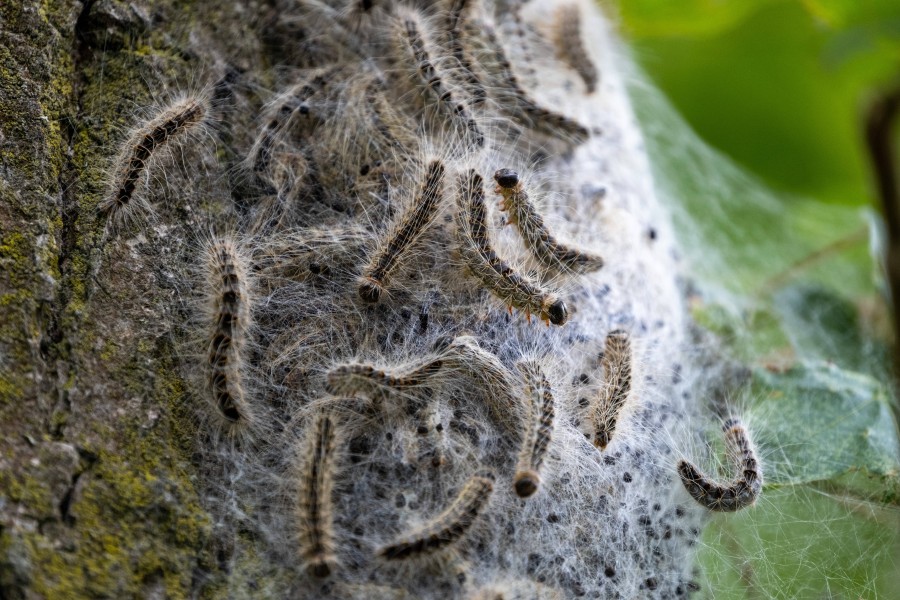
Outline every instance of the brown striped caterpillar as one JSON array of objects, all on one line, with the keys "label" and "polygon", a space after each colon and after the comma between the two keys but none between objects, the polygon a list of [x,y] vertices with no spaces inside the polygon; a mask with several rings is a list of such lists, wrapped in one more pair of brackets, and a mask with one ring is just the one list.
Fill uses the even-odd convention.
[{"label": "brown striped caterpillar", "polygon": [[253,171],[258,174],[265,173],[269,168],[276,140],[281,131],[285,129],[295,114],[308,115],[309,111],[308,101],[316,94],[322,91],[325,87],[336,75],[340,70],[339,66],[314,70],[309,78],[294,85],[286,92],[277,98],[273,114],[255,142],[250,152]]},{"label": "brown striped caterpillar", "polygon": [[588,95],[596,90],[598,79],[598,72],[586,50],[581,35],[581,17],[579,7],[575,4],[561,6],[557,12],[557,26],[555,40],[558,51],[561,57],[579,76],[584,81]]},{"label": "brown striped caterpillar", "polygon": [[253,423],[253,417],[242,382],[242,374],[246,360],[246,341],[251,318],[250,307],[252,300],[249,287],[247,262],[232,237],[224,236],[213,239],[206,248],[204,269],[206,274],[210,318],[206,367],[206,380],[209,396],[216,411],[217,421],[231,435],[237,434]]},{"label": "brown striped caterpillar", "polygon": [[312,428],[303,449],[303,466],[298,475],[298,497],[297,508],[298,540],[300,556],[309,574],[319,578],[328,577],[337,563],[334,540],[332,502],[334,479],[336,436],[335,427],[330,417],[324,414],[319,416]]},{"label": "brown striped caterpillar", "polygon": [[570,248],[557,241],[547,229],[541,216],[533,205],[519,178],[518,173],[510,169],[502,169],[495,172],[494,178],[497,183],[496,192],[500,193],[503,199],[501,209],[510,212],[508,222],[515,225],[530,251],[546,268],[558,272],[568,272],[583,273],[599,269],[605,264],[601,257]]},{"label": "brown striped caterpillar", "polygon": [[447,30],[449,50],[456,60],[461,70],[461,76],[473,95],[472,104],[476,106],[483,104],[486,98],[486,92],[482,83],[475,72],[462,40],[463,34],[462,30],[464,21],[472,4],[472,0],[452,0],[447,16]]},{"label": "brown striped caterpillar", "polygon": [[540,472],[546,452],[550,443],[555,419],[554,400],[549,382],[538,364],[531,361],[524,361],[517,364],[524,378],[528,409],[528,415],[525,421],[525,430],[516,473],[514,479],[514,488],[518,496],[524,498],[530,496],[536,492],[541,481]]},{"label": "brown striped caterpillar", "polygon": [[532,313],[539,315],[541,320],[561,326],[568,320],[568,312],[565,302],[554,293],[546,290],[515,271],[497,255],[490,245],[486,217],[482,177],[473,168],[460,178],[460,211],[458,217],[458,226],[460,235],[461,255],[466,266],[492,293],[509,305],[525,312],[528,319]]},{"label": "brown striped caterpillar", "polygon": [[[499,108],[507,113],[509,117],[527,127],[553,137],[561,135],[574,143],[581,143],[588,139],[589,131],[579,123],[563,115],[541,107],[528,95],[519,82],[501,44],[491,26],[486,23],[479,23],[479,27],[491,53],[496,71],[494,75],[499,81],[499,87],[507,92],[509,98],[499,104]],[[488,62],[484,66],[490,66]]]},{"label": "brown striped caterpillar", "polygon": [[749,436],[741,421],[736,418],[729,418],[723,425],[723,429],[727,454],[731,455],[735,461],[739,475],[734,481],[727,485],[717,483],[688,461],[682,459],[678,464],[678,471],[683,484],[690,495],[700,504],[710,510],[724,512],[733,512],[754,504],[761,490],[763,482],[763,475]]},{"label": "brown striped caterpillar", "polygon": [[163,147],[183,138],[190,132],[200,126],[208,116],[210,108],[206,99],[200,96],[187,98],[173,104],[145,123],[130,136],[115,161],[115,175],[111,193],[100,203],[98,209],[110,222],[125,223],[136,213],[147,209],[146,205],[134,198],[141,179],[146,176],[148,163]]},{"label": "brown striped caterpillar", "polygon": [[438,359],[428,361],[405,370],[383,370],[367,364],[346,364],[335,367],[327,373],[326,392],[336,396],[352,396],[358,394],[364,394],[374,399],[378,399],[390,390],[397,392],[401,392],[423,384],[440,370],[442,366],[442,361]]},{"label": "brown striped caterpillar", "polygon": [[401,19],[402,23],[398,35],[401,44],[406,48],[408,57],[412,59],[419,78],[424,86],[431,91],[445,111],[450,114],[452,119],[461,124],[467,140],[475,146],[480,147],[484,146],[484,135],[464,104],[458,101],[453,92],[446,84],[446,75],[439,71],[432,60],[433,51],[429,51],[430,42],[426,36],[425,29],[418,14],[414,12],[408,12]]},{"label": "brown striped caterpillar", "polygon": [[433,553],[443,549],[463,538],[481,513],[486,507],[493,491],[494,476],[488,473],[470,478],[452,504],[442,513],[419,529],[393,543],[382,548],[377,554],[388,560],[401,560]]},{"label": "brown striped caterpillar", "polygon": [[601,362],[604,374],[604,386],[594,404],[592,411],[595,431],[594,445],[603,451],[609,443],[616,428],[618,419],[631,391],[633,357],[629,335],[624,330],[613,330],[607,336]]},{"label": "brown striped caterpillar", "polygon": [[378,302],[384,290],[384,286],[404,253],[424,232],[436,216],[443,189],[443,181],[445,169],[444,164],[438,160],[429,162],[421,190],[413,207],[406,211],[389,236],[380,241],[380,246],[363,272],[359,285],[358,292],[361,299],[372,303]]}]

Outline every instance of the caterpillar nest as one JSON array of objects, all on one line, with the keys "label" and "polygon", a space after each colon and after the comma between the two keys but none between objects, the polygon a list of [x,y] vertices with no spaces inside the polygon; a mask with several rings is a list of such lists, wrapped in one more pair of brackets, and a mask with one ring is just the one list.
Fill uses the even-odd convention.
[{"label": "caterpillar nest", "polygon": [[[202,92],[163,106],[122,143],[108,196],[97,213],[109,221],[106,255],[136,234],[172,248],[161,260],[179,279],[170,302],[184,309],[174,330],[202,455],[198,469],[222,570],[207,577],[222,582],[228,597],[341,598],[446,598],[505,597],[672,598],[698,589],[691,551],[710,512],[676,467],[679,448],[690,444],[682,424],[698,418],[701,373],[691,346],[674,237],[655,192],[607,22],[588,0],[539,2],[455,0],[403,3],[277,0],[277,15],[255,32],[282,67],[268,78],[271,92],[251,73],[234,73]],[[178,236],[158,233],[180,205],[203,197]],[[203,118],[216,144],[187,142],[185,131]],[[150,155],[164,148],[181,162],[205,167],[180,170]],[[154,215],[153,223],[129,217],[131,212]],[[183,182],[180,197],[168,175]]]}]

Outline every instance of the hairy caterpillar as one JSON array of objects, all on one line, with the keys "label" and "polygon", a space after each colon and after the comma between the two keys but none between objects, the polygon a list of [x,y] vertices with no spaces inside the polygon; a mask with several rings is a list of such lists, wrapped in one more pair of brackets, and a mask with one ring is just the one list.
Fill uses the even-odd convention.
[{"label": "hairy caterpillar", "polygon": [[247,401],[242,380],[242,373],[244,369],[247,333],[250,326],[250,305],[252,301],[250,294],[246,261],[232,237],[214,238],[206,248],[204,265],[209,302],[210,324],[206,368],[206,377],[209,393],[220,423],[230,434],[235,434],[254,421]]},{"label": "hairy caterpillar", "polygon": [[452,504],[442,513],[419,529],[380,550],[379,555],[389,560],[400,560],[436,552],[456,542],[466,534],[487,504],[493,491],[493,474],[475,475],[468,481]]},{"label": "hairy caterpillar", "polygon": [[461,68],[461,75],[473,95],[472,104],[476,106],[483,104],[487,96],[485,89],[474,70],[470,59],[465,49],[463,41],[463,23],[472,4],[472,0],[453,0],[447,14],[447,29],[449,49]]},{"label": "hairy caterpillar", "polygon": [[604,386],[595,402],[593,409],[593,418],[595,430],[594,441],[595,446],[602,450],[608,445],[616,428],[617,422],[622,409],[625,405],[631,390],[632,372],[632,353],[631,344],[628,334],[622,330],[614,330],[607,335],[605,346],[601,362],[604,374]]},{"label": "hairy caterpillar", "polygon": [[727,454],[733,456],[739,473],[738,477],[728,485],[719,484],[703,473],[687,460],[681,460],[678,464],[678,471],[683,484],[690,495],[700,504],[710,510],[722,512],[733,512],[754,504],[761,490],[763,482],[762,470],[756,457],[752,444],[745,428],[739,419],[732,418],[725,421],[723,429]]},{"label": "hairy caterpillar", "polygon": [[440,104],[451,116],[453,120],[461,123],[467,139],[476,146],[480,147],[484,145],[484,134],[464,104],[459,101],[446,83],[446,76],[438,70],[432,60],[433,53],[428,48],[430,42],[426,39],[421,21],[414,12],[408,12],[402,19],[401,43],[407,48],[415,64],[417,73],[422,82],[436,97]]},{"label": "hairy caterpillar", "polygon": [[557,27],[555,41],[560,55],[563,59],[580,77],[584,81],[587,93],[591,95],[595,91],[599,77],[598,72],[584,46],[581,35],[581,17],[579,7],[574,4],[561,6],[557,12]]},{"label": "hairy caterpillar", "polygon": [[318,417],[309,433],[309,438],[304,445],[304,466],[299,475],[297,518],[299,529],[299,545],[300,555],[309,573],[316,577],[323,578],[329,576],[337,562],[334,545],[332,504],[333,476],[335,458],[336,432],[331,417],[323,414]]},{"label": "hairy caterpillar", "polygon": [[519,82],[501,44],[491,26],[485,23],[478,23],[493,57],[494,66],[484,62],[485,67],[495,69],[494,77],[499,80],[499,87],[508,93],[509,99],[499,104],[499,109],[527,128],[532,128],[551,137],[562,136],[574,143],[581,143],[588,139],[590,133],[584,126],[565,116],[542,107],[530,98]]},{"label": "hairy caterpillar", "polygon": [[443,180],[445,168],[441,161],[436,160],[429,163],[421,191],[414,206],[406,212],[391,234],[381,242],[381,246],[377,249],[373,258],[363,272],[358,289],[359,297],[368,302],[378,302],[384,290],[384,285],[399,262],[403,254],[422,234],[435,217],[442,194]]},{"label": "hairy caterpillar", "polygon": [[528,407],[528,416],[525,422],[525,432],[516,474],[514,478],[514,489],[519,497],[528,497],[536,492],[541,481],[540,472],[546,452],[551,440],[555,417],[554,400],[549,382],[540,367],[535,362],[523,361],[517,365],[524,378]]},{"label": "hairy caterpillar", "polygon": [[132,200],[149,161],[158,150],[177,139],[183,138],[186,134],[203,123],[209,112],[208,102],[200,96],[187,98],[173,104],[142,125],[129,137],[115,163],[115,175],[112,193],[99,204],[99,212],[114,222],[126,222],[132,213],[145,208]]},{"label": "hairy caterpillar", "polygon": [[565,302],[554,293],[545,290],[517,273],[496,254],[490,245],[485,212],[483,180],[475,170],[470,170],[460,179],[460,209],[458,221],[461,239],[462,257],[469,270],[495,295],[510,305],[524,311],[529,318],[532,313],[538,314],[542,320],[561,326],[568,320],[568,312]]},{"label": "hairy caterpillar", "polygon": [[570,248],[560,243],[549,233],[542,218],[531,202],[519,178],[518,173],[510,169],[502,169],[495,172],[494,178],[498,185],[496,190],[503,198],[502,209],[510,212],[509,223],[514,224],[517,228],[530,251],[546,268],[559,272],[569,272],[582,273],[599,269],[605,264],[601,257]]},{"label": "hairy caterpillar", "polygon": [[329,371],[327,377],[326,390],[333,395],[353,395],[357,393],[362,393],[377,399],[388,390],[401,391],[421,385],[429,378],[436,374],[442,368],[442,360],[431,360],[407,370],[398,370],[388,371],[364,364],[353,364],[341,365]]}]

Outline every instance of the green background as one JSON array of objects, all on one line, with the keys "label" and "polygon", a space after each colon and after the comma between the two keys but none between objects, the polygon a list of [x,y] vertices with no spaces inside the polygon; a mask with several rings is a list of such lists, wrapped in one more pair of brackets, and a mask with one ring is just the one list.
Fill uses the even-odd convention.
[{"label": "green background", "polygon": [[669,204],[699,291],[690,300],[695,319],[724,339],[727,353],[752,369],[751,385],[734,392],[736,404],[749,422],[765,466],[766,486],[757,506],[740,513],[715,517],[699,550],[704,598],[894,598],[900,588],[900,445],[897,433],[897,404],[890,373],[891,320],[880,257],[885,238],[863,135],[865,111],[880,92],[900,84],[900,0],[609,0],[602,4],[616,20],[638,68],[631,89],[645,132],[660,194]]}]

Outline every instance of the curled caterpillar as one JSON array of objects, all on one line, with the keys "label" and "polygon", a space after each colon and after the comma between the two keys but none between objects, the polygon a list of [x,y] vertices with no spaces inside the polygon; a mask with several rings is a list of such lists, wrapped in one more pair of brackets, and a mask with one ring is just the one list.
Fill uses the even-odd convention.
[{"label": "curled caterpillar", "polygon": [[727,486],[714,481],[689,462],[681,459],[678,464],[678,471],[683,484],[690,495],[700,504],[710,510],[722,512],[733,512],[754,504],[761,490],[763,482],[762,471],[751,442],[746,430],[739,419],[733,418],[727,420],[723,425],[723,429],[727,453],[734,457],[739,474],[737,478]]},{"label": "curled caterpillar", "polygon": [[359,296],[367,302],[378,302],[384,290],[385,283],[398,264],[404,253],[424,232],[436,216],[442,191],[445,168],[441,161],[436,160],[429,163],[422,188],[414,205],[404,215],[391,234],[380,242],[380,246],[376,251],[372,260],[363,272],[358,289]]},{"label": "curled caterpillar", "polygon": [[402,560],[439,551],[463,538],[486,506],[493,491],[494,476],[490,474],[472,476],[468,481],[450,507],[434,519],[419,529],[380,550],[379,555],[388,560]]},{"label": "curled caterpillar", "polygon": [[482,176],[470,169],[460,180],[461,197],[460,202],[461,208],[458,220],[461,237],[462,257],[469,270],[495,295],[510,305],[524,311],[529,318],[532,313],[538,314],[542,320],[561,326],[568,320],[568,310],[564,301],[555,294],[544,289],[515,271],[497,255],[490,245],[487,227]]},{"label": "curled caterpillar", "polygon": [[496,190],[503,198],[502,209],[510,212],[509,223],[514,224],[531,252],[546,268],[559,272],[568,272],[583,273],[599,269],[605,264],[601,257],[570,248],[558,242],[547,229],[542,218],[533,205],[519,178],[518,173],[510,169],[502,169],[495,172],[494,178],[498,185]]},{"label": "curled caterpillar", "polygon": [[523,361],[517,365],[524,376],[528,407],[528,413],[517,470],[514,480],[514,489],[519,497],[528,497],[536,492],[541,481],[540,472],[552,435],[555,415],[553,394],[549,382],[540,367],[535,362]]},{"label": "curled caterpillar", "polygon": [[625,405],[631,390],[632,372],[632,353],[629,335],[624,330],[614,330],[607,335],[601,362],[604,374],[604,386],[595,402],[593,410],[593,418],[595,429],[594,444],[601,450],[605,449],[611,439],[616,427],[620,413]]}]

